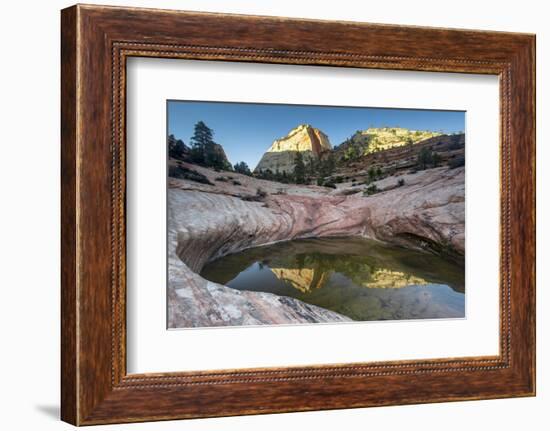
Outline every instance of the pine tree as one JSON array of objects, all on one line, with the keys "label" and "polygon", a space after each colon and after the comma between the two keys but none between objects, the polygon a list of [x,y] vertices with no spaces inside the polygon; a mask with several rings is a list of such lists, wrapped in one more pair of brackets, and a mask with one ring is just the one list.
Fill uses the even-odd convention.
[{"label": "pine tree", "polygon": [[288,180],[288,176],[286,170],[283,170],[282,175],[281,182],[286,183],[290,182]]},{"label": "pine tree", "polygon": [[317,176],[319,170],[319,166],[320,164],[317,160],[310,156],[308,159],[307,169],[307,173],[310,178],[313,177]]},{"label": "pine tree", "polygon": [[327,177],[332,175],[335,169],[336,165],[336,161],[333,153],[331,152],[327,157],[327,158],[321,161],[320,160],[318,172],[319,170],[319,177],[323,177],[321,178]]},{"label": "pine tree", "polygon": [[213,131],[202,121],[200,121],[195,124],[194,129],[194,134],[191,139],[191,143],[194,147],[198,147],[205,150],[208,145],[214,143],[213,138]]},{"label": "pine tree", "polygon": [[194,127],[194,134],[190,140],[192,147],[192,157],[195,162],[200,164],[209,165],[211,160],[215,144],[213,138],[214,132],[202,121],[198,121]]},{"label": "pine tree", "polygon": [[432,164],[434,168],[439,166],[442,160],[441,156],[438,153],[434,152],[432,154]]},{"label": "pine tree", "polygon": [[240,162],[234,165],[234,168],[235,172],[240,173],[246,175],[251,175],[251,172],[247,164],[243,161]]},{"label": "pine tree", "polygon": [[336,167],[336,161],[335,157],[333,153],[330,153],[327,159],[326,164],[327,173],[329,176],[332,175]]},{"label": "pine tree", "polygon": [[417,161],[418,167],[420,170],[427,169],[428,165],[432,164],[433,162],[433,154],[431,150],[427,148],[422,148],[417,157]]},{"label": "pine tree", "polygon": [[369,182],[375,181],[377,176],[376,170],[374,166],[370,166],[367,173],[368,175]]},{"label": "pine tree", "polygon": [[413,151],[413,147],[414,143],[413,139],[409,136],[406,140],[407,147],[409,151],[409,153],[412,153]]},{"label": "pine tree", "polygon": [[200,121],[195,124],[194,129],[194,135],[192,136],[190,141],[191,145],[191,157],[193,162],[200,164],[207,164],[207,155],[208,151],[212,149],[214,143],[213,138],[213,131],[202,121]]},{"label": "pine tree", "polygon": [[194,134],[190,141],[192,146],[191,151],[191,160],[196,163],[199,164],[217,169],[231,170],[232,166],[227,161],[222,147],[213,141],[214,132],[202,121],[198,121],[194,127]]},{"label": "pine tree", "polygon": [[302,153],[298,151],[296,154],[295,158],[294,175],[295,183],[298,184],[303,184],[305,183],[306,171]]}]

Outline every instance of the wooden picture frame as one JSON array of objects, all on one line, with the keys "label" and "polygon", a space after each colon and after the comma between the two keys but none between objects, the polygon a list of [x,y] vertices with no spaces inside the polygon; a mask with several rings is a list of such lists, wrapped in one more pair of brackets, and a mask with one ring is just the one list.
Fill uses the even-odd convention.
[{"label": "wooden picture frame", "polygon": [[[535,35],[523,34],[232,15],[79,5],[62,10],[61,42],[62,172],[62,234],[61,419],[76,425],[82,425],[406,404],[526,396],[535,395]],[[499,75],[500,81],[501,214],[500,307],[500,354],[496,356],[276,368],[128,375],[126,371],[125,272],[125,64],[130,56],[350,67],[401,70],[455,72]]]}]

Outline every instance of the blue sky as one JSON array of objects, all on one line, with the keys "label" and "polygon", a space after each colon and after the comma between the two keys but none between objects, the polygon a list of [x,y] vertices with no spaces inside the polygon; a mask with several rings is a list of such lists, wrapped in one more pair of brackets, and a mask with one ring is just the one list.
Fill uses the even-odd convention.
[{"label": "blue sky", "polygon": [[465,113],[460,111],[415,110],[403,109],[341,107],[330,107],[303,105],[179,101],[168,101],[168,133],[174,135],[189,145],[195,123],[202,120],[214,131],[214,140],[222,145],[231,163],[245,161],[252,170],[274,140],[282,137],[299,124],[308,123],[327,134],[333,146],[338,145],[358,130],[362,130],[372,127],[401,127],[420,130],[442,131],[446,133],[465,131]]}]

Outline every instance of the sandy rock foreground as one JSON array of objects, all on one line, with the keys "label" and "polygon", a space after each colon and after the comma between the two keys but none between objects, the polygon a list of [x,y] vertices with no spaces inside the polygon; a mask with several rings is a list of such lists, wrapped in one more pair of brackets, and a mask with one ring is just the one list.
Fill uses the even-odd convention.
[{"label": "sandy rock foreground", "polygon": [[[370,196],[362,196],[363,187],[352,187],[345,184],[335,190],[322,187],[289,185],[261,180],[233,173],[221,173],[195,166],[187,165],[208,178],[213,185],[170,178],[168,194],[168,239],[169,267],[168,306],[169,328],[237,325],[282,324],[347,321],[349,318],[295,299],[266,293],[240,291],[205,280],[199,274],[203,266],[210,260],[251,247],[286,240],[311,237],[350,236],[357,235],[447,255],[458,260],[464,256],[464,169],[437,168],[398,177],[406,180],[404,185],[396,187],[397,177],[389,177],[376,183],[383,192]],[[267,195],[258,197],[258,188]]]}]

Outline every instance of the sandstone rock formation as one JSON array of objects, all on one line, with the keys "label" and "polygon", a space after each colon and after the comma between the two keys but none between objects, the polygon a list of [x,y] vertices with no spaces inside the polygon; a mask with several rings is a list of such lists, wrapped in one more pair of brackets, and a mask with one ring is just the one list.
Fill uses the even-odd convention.
[{"label": "sandstone rock formation", "polygon": [[[342,160],[350,144],[342,144],[333,151],[340,161],[331,178],[344,186],[348,183],[362,183],[366,181],[370,181],[369,170],[379,169],[383,175],[394,176],[409,173],[418,169],[418,157],[420,152],[427,150],[432,152],[439,157],[439,165],[442,166],[454,164],[458,166],[464,165],[465,145],[465,134],[442,135],[438,134],[430,138],[420,140],[412,145],[396,145],[389,149],[381,151],[370,152],[365,155],[348,160]],[[360,151],[367,151],[364,145]]]},{"label": "sandstone rock formation", "polygon": [[272,145],[263,156],[254,171],[258,172],[262,170],[270,170],[274,173],[277,171],[291,173],[294,168],[296,152],[302,152],[306,164],[309,158],[317,159],[323,151],[331,150],[332,147],[328,137],[318,129],[306,124],[302,124],[290,131],[287,136],[274,141]]},{"label": "sandstone rock formation", "polygon": [[282,237],[272,230],[277,224],[277,216],[257,202],[247,202],[235,197],[169,188],[168,225],[168,328],[300,323],[339,322],[349,321],[349,317],[287,297],[281,297],[269,293],[240,291],[203,279],[198,273],[204,264],[210,259],[257,244],[261,244]]},{"label": "sandstone rock formation", "polygon": [[413,145],[431,138],[442,135],[438,132],[413,130],[396,127],[394,128],[385,127],[381,128],[371,128],[364,130],[358,131],[338,147],[336,151],[338,159],[344,159],[348,157],[353,153],[355,157],[374,153],[413,144]]},{"label": "sandstone rock formation", "polygon": [[215,157],[222,161],[223,165],[231,167],[232,166],[228,159],[224,149],[222,145],[215,143],[212,146],[212,150],[211,150]]},{"label": "sandstone rock formation", "polygon": [[[193,166],[202,175],[208,178],[211,185],[188,180],[170,179],[168,192],[169,308],[169,327],[175,327],[345,321],[349,319],[336,313],[306,304],[298,300],[264,293],[239,291],[204,280],[198,274],[205,263],[216,258],[254,246],[298,238],[356,235],[426,250],[459,258],[464,255],[464,169],[436,168],[400,176],[405,181],[403,186],[395,188],[396,177],[389,177],[376,183],[382,192],[372,196],[363,196],[361,190],[353,187],[334,190],[322,187],[281,184],[232,173],[239,185],[227,182],[216,182],[217,173],[209,169]],[[242,199],[256,194],[259,188],[265,190],[267,195],[257,201]]]}]

